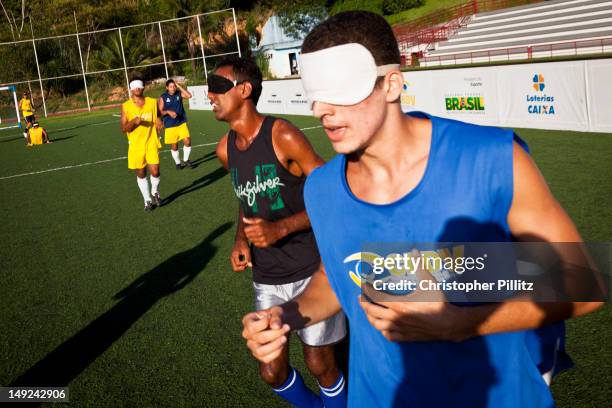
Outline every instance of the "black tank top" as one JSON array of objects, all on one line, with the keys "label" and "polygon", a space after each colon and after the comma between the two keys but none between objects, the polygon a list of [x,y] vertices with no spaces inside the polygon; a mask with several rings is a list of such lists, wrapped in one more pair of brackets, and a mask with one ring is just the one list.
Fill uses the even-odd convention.
[{"label": "black tank top", "polygon": [[[272,140],[272,128],[276,118],[267,116],[264,120],[259,132],[249,147],[244,152],[236,148],[236,133],[231,129],[228,135],[228,163],[235,193],[239,200],[243,213],[247,217],[259,217],[269,221],[276,221],[290,216],[304,210],[303,187],[306,178],[293,175],[279,162],[274,150]],[[283,284],[299,281],[312,275],[318,269],[320,258],[313,233],[310,229],[290,234],[267,248],[258,248],[251,245],[251,251],[253,266],[253,280],[258,283],[269,284]]]}]

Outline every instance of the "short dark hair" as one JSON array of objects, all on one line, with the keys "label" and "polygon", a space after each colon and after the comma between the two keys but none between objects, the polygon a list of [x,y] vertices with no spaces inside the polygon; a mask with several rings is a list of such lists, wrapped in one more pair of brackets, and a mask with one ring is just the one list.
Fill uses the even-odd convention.
[{"label": "short dark hair", "polygon": [[165,86],[168,87],[170,84],[175,83],[174,79],[169,79],[165,82]]},{"label": "short dark hair", "polygon": [[305,38],[301,49],[302,53],[309,53],[348,43],[358,43],[364,46],[373,56],[377,65],[400,64],[401,60],[398,44],[391,27],[383,17],[375,13],[364,11],[349,11],[336,14],[316,26]]},{"label": "short dark hair", "polygon": [[236,56],[237,55],[229,55],[221,58],[215,66],[214,71],[222,67],[227,66],[233,67],[232,68],[234,76],[237,81],[245,82],[249,82],[253,88],[250,96],[256,106],[262,91],[262,72],[254,60]]},{"label": "short dark hair", "polygon": [[137,76],[133,76],[130,80],[130,82],[138,80],[142,81],[144,85],[144,81],[141,76],[135,75]]}]

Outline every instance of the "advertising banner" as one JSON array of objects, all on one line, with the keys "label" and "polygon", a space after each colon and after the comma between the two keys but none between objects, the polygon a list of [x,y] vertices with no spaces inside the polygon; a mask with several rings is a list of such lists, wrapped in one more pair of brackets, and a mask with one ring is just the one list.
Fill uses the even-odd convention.
[{"label": "advertising banner", "polygon": [[472,68],[468,69],[456,69],[440,71],[432,71],[432,92],[434,101],[431,113],[440,116],[472,123],[487,125],[495,125],[499,123],[498,110],[497,77],[498,71],[489,69]]},{"label": "advertising banner", "polygon": [[590,130],[596,132],[607,132],[612,133],[612,59],[606,59],[604,60],[594,60],[586,61],[587,85],[588,104],[590,124]]},{"label": "advertising banner", "polygon": [[584,131],[588,131],[588,121],[585,80],[584,62],[561,62],[497,67],[499,73],[498,89],[499,95],[499,117],[501,126]]}]

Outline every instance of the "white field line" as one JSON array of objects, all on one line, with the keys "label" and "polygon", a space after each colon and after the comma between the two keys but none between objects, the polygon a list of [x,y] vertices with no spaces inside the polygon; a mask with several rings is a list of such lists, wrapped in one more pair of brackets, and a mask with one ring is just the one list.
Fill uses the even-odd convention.
[{"label": "white field line", "polygon": [[[6,176],[0,177],[0,180],[4,180],[27,176],[40,174],[82,167],[110,162],[127,159],[127,156],[119,157],[92,162],[89,162],[66,166],[56,168],[48,169],[37,171]],[[217,141],[212,143],[199,144],[191,147],[193,148],[204,147],[208,146],[217,145]],[[323,127],[321,126],[313,126],[315,127],[302,128],[301,131],[314,129]],[[160,153],[166,153],[170,151],[170,149],[165,150],[161,150]]]},{"label": "white field line", "polygon": [[[89,125],[83,126],[75,126],[62,128],[54,129],[50,129],[50,132],[55,132],[69,130],[86,127],[89,126],[97,126],[104,125],[112,123],[117,123],[116,120],[111,120],[113,121],[108,121],[96,123],[93,123]],[[0,137],[0,140],[5,139],[11,138],[15,138],[19,139],[20,138],[16,135],[6,135],[8,136],[4,136]]]}]

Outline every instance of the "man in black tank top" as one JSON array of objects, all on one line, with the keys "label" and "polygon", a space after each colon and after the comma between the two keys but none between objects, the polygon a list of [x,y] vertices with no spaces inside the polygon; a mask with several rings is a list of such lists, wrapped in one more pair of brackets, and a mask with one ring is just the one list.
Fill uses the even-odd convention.
[{"label": "man in black tank top", "polygon": [[[208,94],[216,119],[228,122],[230,130],[219,142],[216,153],[223,166],[230,171],[234,191],[240,203],[237,232],[230,259],[233,270],[238,272],[252,266],[256,309],[261,310],[289,301],[301,294],[320,265],[320,258],[303,202],[303,188],[306,176],[323,162],[302,133],[287,121],[259,114],[255,108],[262,89],[262,78],[260,70],[254,62],[231,55],[218,62],[213,75],[208,76]],[[303,347],[305,363],[318,382],[321,389],[320,398],[305,386],[298,372],[289,365],[287,344],[270,363],[260,363],[260,374],[263,380],[270,385],[277,394],[296,406],[344,406],[346,402],[345,379],[335,363],[333,345],[343,339],[346,331],[344,315],[340,313],[327,320],[298,331]],[[278,331],[288,331],[289,327],[279,327]]]}]

